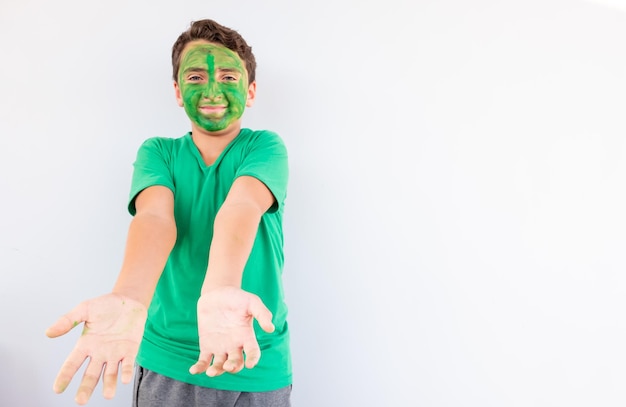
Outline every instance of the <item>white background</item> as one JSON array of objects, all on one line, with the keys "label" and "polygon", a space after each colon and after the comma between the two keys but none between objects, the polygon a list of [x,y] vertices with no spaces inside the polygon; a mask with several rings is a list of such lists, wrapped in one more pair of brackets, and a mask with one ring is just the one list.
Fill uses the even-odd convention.
[{"label": "white background", "polygon": [[[176,106],[171,83],[170,49],[176,38],[192,20],[209,17],[240,31],[252,46],[258,61],[258,98],[244,117],[245,127],[273,129],[282,135],[290,151],[291,174],[286,213],[286,286],[290,312],[294,367],[293,407],[344,406],[512,407],[519,406],[626,406],[625,252],[626,236],[626,13],[619,3],[554,0],[324,1],[156,1],[2,0],[0,7],[0,320],[0,405],[5,406],[72,406],[77,381],[61,396],[50,390],[56,373],[80,331],[54,340],[44,337],[45,328],[80,301],[109,291],[120,267],[128,222],[126,205],[134,156],[142,140],[154,136],[178,137],[190,128],[183,110]],[[114,401],[105,401],[97,388],[91,406],[129,406],[131,386],[123,386]]]}]

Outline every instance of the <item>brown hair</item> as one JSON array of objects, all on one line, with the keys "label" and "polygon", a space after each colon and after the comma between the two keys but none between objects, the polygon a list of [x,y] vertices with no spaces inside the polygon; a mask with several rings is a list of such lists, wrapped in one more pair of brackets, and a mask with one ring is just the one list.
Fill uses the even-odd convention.
[{"label": "brown hair", "polygon": [[255,80],[256,61],[251,48],[237,31],[221,25],[213,20],[207,19],[192,21],[189,28],[180,35],[172,47],[172,55],[173,77],[174,81],[179,80],[177,78],[180,65],[182,51],[189,42],[196,40],[204,40],[222,45],[237,53],[245,65],[248,75],[248,82],[251,83]]}]

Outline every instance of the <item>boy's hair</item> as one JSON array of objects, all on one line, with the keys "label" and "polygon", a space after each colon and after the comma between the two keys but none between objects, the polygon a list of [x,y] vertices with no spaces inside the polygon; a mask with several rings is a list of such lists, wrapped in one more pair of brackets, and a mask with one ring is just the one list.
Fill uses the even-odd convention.
[{"label": "boy's hair", "polygon": [[238,55],[245,64],[248,75],[248,82],[251,83],[255,80],[256,61],[251,48],[237,31],[221,25],[213,20],[207,19],[192,21],[189,28],[180,35],[172,47],[172,55],[173,77],[174,81],[178,80],[178,73],[180,65],[182,51],[189,42],[196,40],[204,40],[222,45],[238,54]]}]

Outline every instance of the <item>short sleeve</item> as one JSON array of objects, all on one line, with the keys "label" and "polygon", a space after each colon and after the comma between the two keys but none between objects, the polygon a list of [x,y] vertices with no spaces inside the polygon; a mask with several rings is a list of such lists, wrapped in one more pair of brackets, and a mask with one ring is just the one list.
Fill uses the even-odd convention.
[{"label": "short sleeve", "polygon": [[167,187],[174,192],[175,188],[171,171],[171,153],[172,147],[169,139],[157,138],[150,138],[145,141],[138,150],[134,164],[130,195],[129,194],[128,210],[130,214],[134,216],[136,212],[135,200],[139,193],[148,187],[158,185]]},{"label": "short sleeve", "polygon": [[275,197],[276,203],[270,208],[269,212],[275,212],[284,205],[287,193],[288,175],[288,156],[286,147],[283,141],[276,133],[268,131],[262,131],[254,140],[242,164],[238,169],[236,173],[236,177],[243,176],[251,176],[256,178],[265,184]]}]

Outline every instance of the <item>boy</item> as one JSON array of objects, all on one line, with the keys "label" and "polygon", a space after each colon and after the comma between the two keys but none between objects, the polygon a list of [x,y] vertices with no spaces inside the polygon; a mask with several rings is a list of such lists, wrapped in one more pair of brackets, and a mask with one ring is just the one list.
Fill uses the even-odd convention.
[{"label": "boy", "polygon": [[269,131],[255,131],[241,127],[241,118],[245,108],[253,105],[256,91],[255,73],[256,63],[251,48],[238,33],[211,20],[194,21],[179,37],[172,47],[173,80],[176,99],[191,121],[191,131],[180,138],[149,138],[139,149],[135,163],[128,209],[133,218],[130,224],[122,268],[111,293],[83,302],[51,326],[46,332],[49,337],[62,336],[79,323],[85,322],[82,335],[57,376],[53,389],[57,394],[64,390],[85,360],[90,358],[76,396],[76,403],[86,404],[102,376],[104,398],[114,397],[120,365],[122,383],[129,383],[135,371],[134,406],[290,406],[291,368],[288,330],[282,284],[283,252],[282,217],[288,175],[287,152],[279,136]]}]

